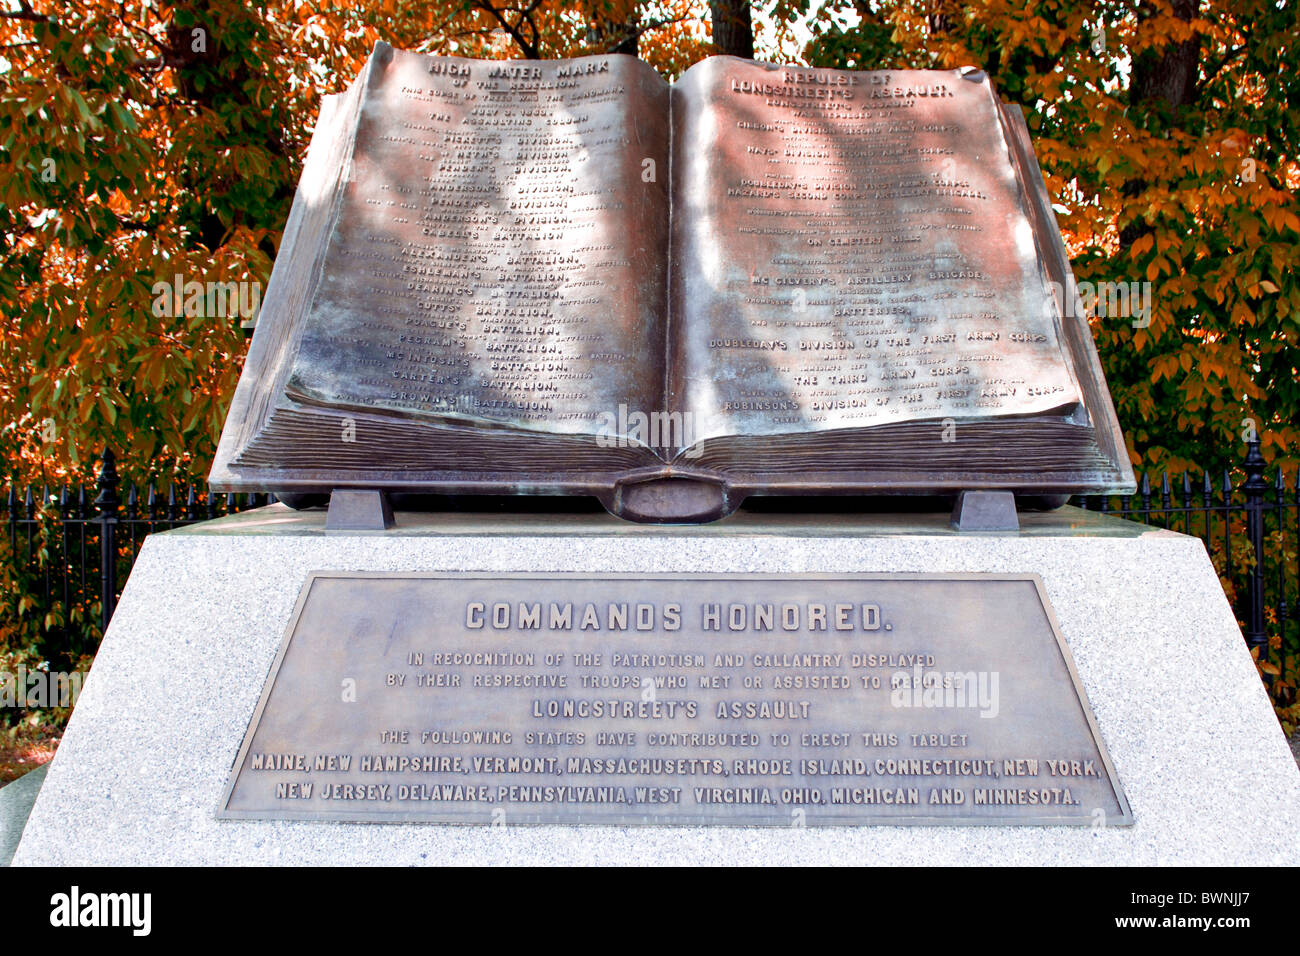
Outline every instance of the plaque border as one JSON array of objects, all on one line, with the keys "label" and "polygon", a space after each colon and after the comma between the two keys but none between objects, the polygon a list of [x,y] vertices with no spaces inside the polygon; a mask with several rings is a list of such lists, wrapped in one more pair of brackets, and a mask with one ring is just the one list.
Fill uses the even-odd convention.
[{"label": "plaque border", "polygon": [[[352,814],[324,817],[317,811],[229,810],[229,802],[310,592],[318,579],[444,580],[682,580],[854,580],[858,581],[953,580],[1026,581],[1032,583],[1064,664],[1120,813],[1104,821],[1104,828],[1134,826],[1136,821],[1121,781],[1107,749],[1041,575],[1033,572],[662,572],[385,571],[309,570],[241,742],[230,767],[214,817],[224,821],[307,822],[325,825],[340,824],[450,826],[488,826],[487,821],[431,820],[425,815],[412,813]],[[1092,826],[1091,818],[1080,814],[1052,817],[990,817],[975,819],[918,816],[880,821],[824,820],[810,824],[816,827],[935,827],[950,828],[989,827]],[[789,824],[747,819],[724,820],[687,818],[647,823],[595,821],[543,822],[520,820],[509,826],[606,827],[729,827],[788,828]]]}]

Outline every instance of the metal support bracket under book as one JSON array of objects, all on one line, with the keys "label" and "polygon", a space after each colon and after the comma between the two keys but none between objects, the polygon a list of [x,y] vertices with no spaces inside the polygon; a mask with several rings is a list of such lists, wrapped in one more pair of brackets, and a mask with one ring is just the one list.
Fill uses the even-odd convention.
[{"label": "metal support bracket under book", "polygon": [[385,491],[376,490],[335,489],[330,496],[325,531],[384,531],[395,526],[389,495]]}]

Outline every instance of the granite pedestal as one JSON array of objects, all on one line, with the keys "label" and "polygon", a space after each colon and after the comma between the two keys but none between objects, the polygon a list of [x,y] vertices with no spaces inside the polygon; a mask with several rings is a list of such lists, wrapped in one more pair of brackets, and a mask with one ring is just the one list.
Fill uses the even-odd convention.
[{"label": "granite pedestal", "polygon": [[[22,836],[13,864],[443,864],[447,863],[700,864],[1293,864],[1300,856],[1300,776],[1200,540],[1074,509],[1022,516],[1020,532],[984,535],[952,532],[948,515],[779,515],[742,512],[713,525],[663,528],[631,525],[603,515],[399,514],[389,532],[325,532],[325,511],[294,513],[278,505],[148,538]],[[1135,819],[1133,827],[981,827],[744,828],[484,827],[218,820],[217,804],[307,572],[315,570],[598,572],[1032,572],[1041,576]]]}]

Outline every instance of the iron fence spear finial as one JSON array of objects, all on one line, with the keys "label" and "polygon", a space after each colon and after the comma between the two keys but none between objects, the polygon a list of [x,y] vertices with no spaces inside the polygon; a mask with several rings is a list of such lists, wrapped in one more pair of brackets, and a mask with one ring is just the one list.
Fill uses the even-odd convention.
[{"label": "iron fence spear finial", "polygon": [[1254,563],[1247,577],[1247,625],[1246,642],[1261,663],[1268,660],[1267,636],[1265,630],[1264,611],[1263,512],[1265,495],[1269,489],[1269,482],[1263,477],[1266,463],[1260,451],[1260,441],[1256,438],[1247,442],[1247,455],[1243,463],[1243,470],[1247,476],[1243,488],[1246,500],[1247,534],[1254,558]]},{"label": "iron fence spear finial", "polygon": [[116,487],[120,481],[116,468],[115,456],[111,449],[106,448],[102,456],[102,466],[97,482],[99,492],[94,502],[99,511],[101,546],[101,629],[105,634],[115,609],[116,595],[117,546],[116,541],[117,510],[120,502]]}]

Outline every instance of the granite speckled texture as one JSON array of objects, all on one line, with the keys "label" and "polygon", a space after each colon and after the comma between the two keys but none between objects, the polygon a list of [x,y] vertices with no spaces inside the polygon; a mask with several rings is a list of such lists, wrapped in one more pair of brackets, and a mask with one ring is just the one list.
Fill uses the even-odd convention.
[{"label": "granite speckled texture", "polygon": [[[595,515],[533,520],[398,515],[398,528],[387,533],[325,534],[322,512],[294,515],[278,506],[147,540],[27,825],[13,864],[754,864],[1293,864],[1300,856],[1300,776],[1200,541],[1074,510],[1030,517],[1022,534],[958,535],[945,529],[947,516],[752,517],[696,528],[644,529]],[[214,811],[307,571],[324,569],[417,571],[762,572],[1034,572],[1041,576],[1137,822],[1132,828],[987,827],[740,828],[464,827],[216,820]]]},{"label": "granite speckled texture", "polygon": [[47,764],[25,774],[21,777],[0,788],[0,866],[8,866],[21,838],[28,816],[38,794],[48,768]]}]

